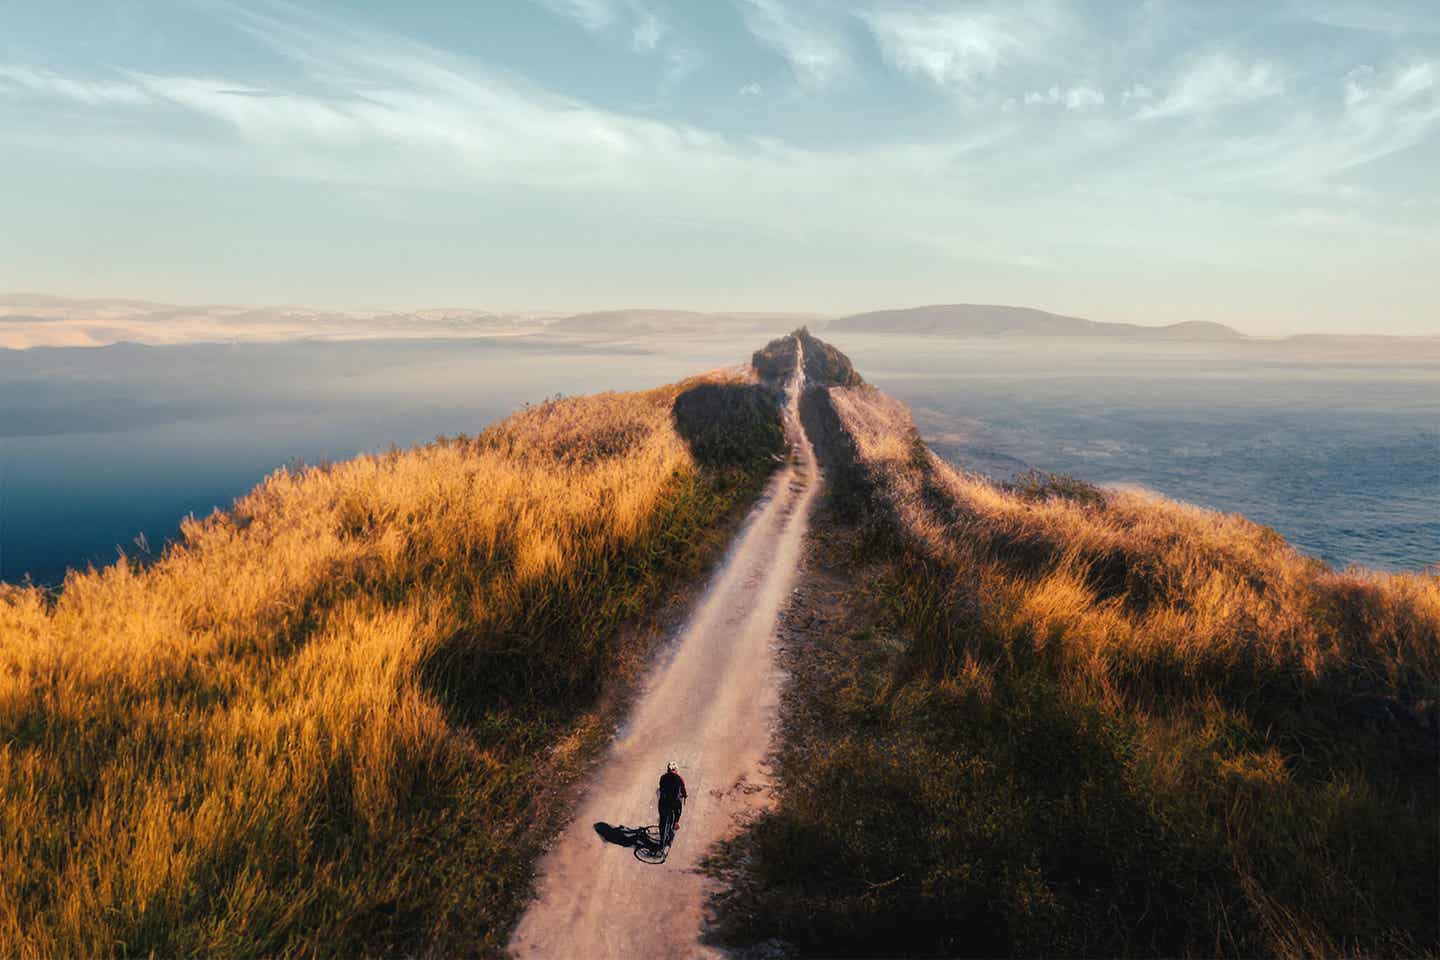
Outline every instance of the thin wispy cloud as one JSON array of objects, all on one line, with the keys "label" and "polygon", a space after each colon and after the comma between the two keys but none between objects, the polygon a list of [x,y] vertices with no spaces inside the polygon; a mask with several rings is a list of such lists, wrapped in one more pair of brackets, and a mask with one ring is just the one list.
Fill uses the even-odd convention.
[{"label": "thin wispy cloud", "polygon": [[1337,178],[1357,168],[1420,145],[1440,135],[1440,60],[1412,62],[1380,72],[1369,69],[1348,75],[1335,109],[1303,111],[1272,133],[1227,144],[1223,152],[1227,162],[1227,175],[1235,179],[1265,179],[1279,186],[1322,192]]},{"label": "thin wispy cloud", "polygon": [[[562,18],[571,20],[588,33],[597,34],[614,29],[627,31],[631,48],[640,53],[654,53],[662,48],[662,43],[671,33],[670,26],[661,14],[659,6],[650,0],[531,0],[541,7]],[[672,66],[679,58],[691,63],[696,58],[692,50],[670,55]]]},{"label": "thin wispy cloud", "polygon": [[971,89],[1009,64],[1051,61],[1056,47],[1073,31],[1072,20],[1065,8],[1057,3],[1015,1],[1008,3],[974,3],[963,6],[929,7],[889,4],[870,9],[862,15],[884,57],[899,70],[943,88]]},{"label": "thin wispy cloud", "polygon": [[1147,103],[1154,100],[1155,95],[1153,90],[1147,85],[1143,83],[1134,83],[1121,92],[1121,104],[1136,103]]},{"label": "thin wispy cloud", "polygon": [[128,72],[129,88],[139,93],[136,101],[182,109],[228,127],[248,142],[290,153],[312,152],[311,160],[330,158],[352,178],[357,172],[356,159],[334,151],[364,150],[370,176],[380,181],[405,175],[398,154],[444,167],[456,176],[529,183],[574,183],[624,178],[627,164],[651,166],[724,159],[728,151],[721,137],[691,126],[670,124],[603,110],[535,88],[505,75],[427,47],[363,33],[320,21],[303,22],[268,16],[246,16],[245,28],[305,71],[306,89],[254,89],[233,78]]},{"label": "thin wispy cloud", "polygon": [[636,49],[647,52],[657,50],[665,29],[657,16],[647,11],[639,16],[632,32],[632,41]]},{"label": "thin wispy cloud", "polygon": [[[668,196],[659,206],[665,214],[728,218],[740,215],[781,227],[802,206],[824,211],[829,196],[869,170],[906,180],[963,154],[964,147],[876,149],[823,154],[801,149],[774,137],[733,138],[696,125],[670,123],[600,108],[544,90],[474,62],[392,36],[368,33],[333,21],[246,12],[242,21],[247,32],[303,70],[303,85],[259,88],[234,77],[125,72],[135,106],[182,111],[229,131],[254,168],[341,183],[411,186],[419,183],[456,189],[475,182]],[[751,196],[743,203],[704,188],[716,182],[746,182]],[[52,84],[47,95],[83,95],[89,81]],[[170,147],[157,143],[153,159],[163,163]]]},{"label": "thin wispy cloud", "polygon": [[852,53],[841,32],[828,20],[826,6],[801,0],[737,0],[745,23],[755,37],[783,57],[801,88],[812,91],[824,90],[852,70]]},{"label": "thin wispy cloud", "polygon": [[534,0],[543,7],[560,16],[570,18],[586,30],[597,33],[613,24],[617,18],[621,6],[612,0]]},{"label": "thin wispy cloud", "polygon": [[1172,82],[1163,96],[1140,111],[1141,118],[1150,120],[1204,114],[1223,109],[1247,104],[1277,96],[1286,90],[1286,73],[1282,67],[1263,59],[1245,59],[1228,52],[1216,52],[1204,55],[1185,68]]},{"label": "thin wispy cloud", "polygon": [[[12,64],[0,66],[0,90],[94,107],[179,109],[220,124],[250,142],[288,151],[376,148],[437,154],[457,176],[536,183],[643,183],[659,168],[690,175],[727,168],[761,179],[777,175],[765,166],[797,161],[844,175],[850,156],[832,152],[831,158],[769,136],[731,137],[709,129],[601,109],[436,49],[315,17],[240,11],[237,25],[303,70],[304,88],[261,87],[242,78],[120,70],[86,76]],[[1227,138],[1208,150],[1189,142],[1197,156],[1221,157],[1228,172],[1240,160],[1266,171],[1270,154],[1302,154],[1311,158],[1296,175],[1296,187],[1420,141],[1432,133],[1440,113],[1436,62],[1423,61],[1382,72],[1365,63],[1332,83],[1336,112],[1296,111],[1293,120],[1265,134]],[[1021,51],[1023,37],[1052,43],[1072,27],[1053,5],[1043,4],[1006,18],[991,8],[964,16],[872,7],[864,17],[895,66],[939,86],[969,85],[998,70],[1009,59],[1042,60],[1034,50]],[[1007,94],[1012,102],[1082,111],[1129,104],[1143,121],[1208,113],[1281,96],[1286,91],[1285,70],[1271,62],[1218,51],[1195,58],[1158,91],[1136,81],[1115,95],[1091,83],[1063,83]],[[865,151],[865,163],[878,170],[907,168],[917,154],[910,145],[879,143]],[[802,25],[779,0],[742,0],[761,17],[777,14],[790,30]],[[609,0],[564,1],[564,7],[584,22],[599,22],[598,8],[617,9]],[[742,96],[761,96],[762,84],[747,80],[737,88]],[[1037,156],[1049,157],[1057,147],[1047,142]],[[383,151],[374,174],[385,179]],[[1004,132],[1009,121],[997,118],[992,129]],[[824,54],[815,63],[831,63],[840,55]],[[927,147],[945,153],[944,142]]]},{"label": "thin wispy cloud", "polygon": [[0,64],[0,95],[24,95],[63,100],[91,106],[114,105],[138,105],[146,102],[148,98],[144,91],[134,84],[112,79],[86,78],[39,69],[20,64]]},{"label": "thin wispy cloud", "polygon": [[1053,85],[1046,91],[1031,91],[1026,94],[1023,101],[1027,106],[1048,105],[1061,106],[1069,110],[1084,110],[1097,108],[1103,106],[1107,100],[1105,93],[1093,87],[1081,85],[1063,89],[1058,85]]}]

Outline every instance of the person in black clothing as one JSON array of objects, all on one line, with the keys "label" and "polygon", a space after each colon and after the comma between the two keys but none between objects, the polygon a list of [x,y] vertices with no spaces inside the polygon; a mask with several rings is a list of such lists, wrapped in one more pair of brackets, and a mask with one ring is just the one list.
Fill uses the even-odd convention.
[{"label": "person in black clothing", "polygon": [[689,798],[683,778],[677,773],[677,763],[671,760],[667,765],[667,769],[660,779],[658,792],[660,822],[664,824],[667,813],[672,815],[677,829],[683,806],[683,800]]}]

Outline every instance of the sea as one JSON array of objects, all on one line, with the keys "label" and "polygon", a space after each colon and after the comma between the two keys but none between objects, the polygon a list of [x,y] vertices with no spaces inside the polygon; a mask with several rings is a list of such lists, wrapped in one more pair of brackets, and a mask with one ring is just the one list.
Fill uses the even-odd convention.
[{"label": "sea", "polygon": [[[184,517],[223,509],[276,469],[474,433],[520,406],[558,395],[645,388],[714,367],[744,362],[767,336],[749,333],[693,339],[614,341],[542,338],[257,343],[0,350],[0,581],[58,586],[68,570],[158,554]],[[1418,570],[1440,563],[1440,358],[1420,349],[1063,341],[1032,338],[946,339],[847,334],[833,337],[866,379],[910,405],[922,437],[960,466],[1001,478],[1030,469],[1069,474],[1098,484],[1141,487],[1219,510],[1240,512],[1279,531],[1301,550],[1341,569]]]}]

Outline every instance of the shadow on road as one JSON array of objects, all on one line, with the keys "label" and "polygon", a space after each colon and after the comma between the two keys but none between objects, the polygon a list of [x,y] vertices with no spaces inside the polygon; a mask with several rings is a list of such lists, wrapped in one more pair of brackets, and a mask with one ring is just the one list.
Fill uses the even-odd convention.
[{"label": "shadow on road", "polygon": [[629,828],[622,825],[616,826],[601,821],[594,824],[595,832],[607,843],[633,849],[635,857],[645,863],[656,864],[664,862],[666,851],[660,846],[658,825]]}]

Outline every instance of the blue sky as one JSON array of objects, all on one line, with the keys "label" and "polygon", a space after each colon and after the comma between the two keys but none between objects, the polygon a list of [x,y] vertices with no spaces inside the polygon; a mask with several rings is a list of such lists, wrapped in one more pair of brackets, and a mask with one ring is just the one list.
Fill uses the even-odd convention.
[{"label": "blue sky", "polygon": [[200,0],[0,0],[0,289],[181,300],[373,308],[454,305],[531,311],[634,306],[835,312],[936,302],[1005,302],[1145,324],[1210,318],[1261,334],[1303,331],[1440,333],[1440,4],[1418,2],[1102,3],[1077,0],[468,0],[310,4]]}]

